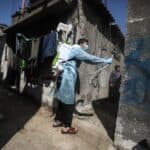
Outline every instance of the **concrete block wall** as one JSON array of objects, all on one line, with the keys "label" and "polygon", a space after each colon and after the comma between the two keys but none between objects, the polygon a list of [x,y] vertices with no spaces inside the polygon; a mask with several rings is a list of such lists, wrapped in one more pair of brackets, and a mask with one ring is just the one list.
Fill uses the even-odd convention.
[{"label": "concrete block wall", "polygon": [[150,96],[150,71],[149,67],[150,63],[150,10],[149,8],[150,4],[150,0],[142,0],[144,1],[136,0],[129,0],[128,5],[128,21],[127,26],[128,34],[126,39],[125,54],[125,63],[126,69],[123,80],[121,90],[121,95],[117,120],[115,138],[115,143],[128,150],[136,148],[143,149],[149,149],[150,139]]}]

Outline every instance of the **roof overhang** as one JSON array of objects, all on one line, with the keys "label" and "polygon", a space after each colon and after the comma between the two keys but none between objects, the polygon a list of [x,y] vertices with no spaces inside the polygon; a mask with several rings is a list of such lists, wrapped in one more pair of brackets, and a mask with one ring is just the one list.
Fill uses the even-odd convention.
[{"label": "roof overhang", "polygon": [[95,8],[93,9],[95,9],[99,12],[100,16],[104,16],[107,21],[110,22],[115,22],[115,20],[112,16],[111,14],[105,6],[100,0],[84,0],[87,4],[88,2],[90,6],[93,7]]},{"label": "roof overhang", "polygon": [[75,0],[70,1],[72,2],[65,0],[52,0],[46,3],[44,4],[46,5],[42,5],[36,9],[35,9],[28,14],[22,17],[15,23],[4,30],[5,34],[6,33],[14,31],[17,31],[18,28],[25,27],[25,26],[30,24],[31,23],[36,22],[37,20],[39,21],[41,17],[46,16],[48,14],[55,15],[57,12],[57,14],[61,14],[62,12],[71,10],[72,7],[73,9],[74,2]]}]

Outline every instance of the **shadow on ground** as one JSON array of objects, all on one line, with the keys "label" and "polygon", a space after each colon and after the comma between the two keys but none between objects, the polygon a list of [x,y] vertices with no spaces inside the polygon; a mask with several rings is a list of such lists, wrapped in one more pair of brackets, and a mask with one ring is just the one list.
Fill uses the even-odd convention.
[{"label": "shadow on ground", "polygon": [[26,96],[21,96],[15,93],[4,88],[0,85],[0,113],[2,113],[4,117],[3,120],[0,120],[0,150],[16,133],[17,131],[23,128],[24,128],[25,123],[37,112],[40,106],[40,105],[34,102],[33,102],[32,98],[24,97]]},{"label": "shadow on ground", "polygon": [[150,150],[150,147],[147,139],[143,139],[145,140],[140,141],[137,145],[132,148],[132,150]]},{"label": "shadow on ground", "polygon": [[117,116],[119,105],[119,100],[113,101],[108,98],[104,98],[106,99],[102,99],[94,101],[93,102],[92,104],[95,112],[97,116],[103,125],[107,132],[109,136],[113,141],[114,139],[114,135],[116,126],[116,122]]}]

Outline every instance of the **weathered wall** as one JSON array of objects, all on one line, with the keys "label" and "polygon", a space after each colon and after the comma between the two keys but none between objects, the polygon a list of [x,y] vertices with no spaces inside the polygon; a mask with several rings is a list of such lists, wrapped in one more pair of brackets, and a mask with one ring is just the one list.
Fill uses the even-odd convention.
[{"label": "weathered wall", "polygon": [[[128,35],[126,39],[125,57],[126,71],[124,75],[124,79],[122,83],[121,91],[121,95],[119,107],[119,111],[117,121],[115,137],[115,143],[125,148],[130,150],[139,142],[145,139],[147,139],[143,142],[147,143],[147,150],[148,148],[148,142],[150,142],[150,84],[150,66],[149,68],[150,62],[150,10],[149,8],[150,4],[150,0],[129,0],[128,9],[128,22],[127,27],[128,31]],[[136,148],[143,149],[141,142]]]},{"label": "weathered wall", "polygon": [[[78,38],[81,37],[86,37],[89,41],[90,51],[88,52],[97,56],[101,57],[102,55],[101,49],[103,48],[107,49],[107,51],[105,55],[105,57],[109,57],[111,56],[111,52],[114,48],[115,46],[111,41],[111,37],[110,20],[109,20],[105,22],[103,17],[102,16],[99,11],[97,11],[91,6],[86,2],[82,1],[80,1],[80,5],[79,17],[80,15],[78,30]],[[113,64],[111,65],[100,73],[95,81],[96,82],[95,86],[94,86],[90,84],[90,80],[96,70],[102,67],[102,65],[93,65],[82,63],[79,69],[80,83],[80,93],[78,97],[78,99],[82,99],[86,100],[84,104],[89,103],[93,100],[102,99],[100,98],[108,97],[108,85],[110,74],[113,69],[115,64],[120,64],[122,67],[123,63],[123,56],[120,52],[121,56],[120,61],[114,59]]]}]

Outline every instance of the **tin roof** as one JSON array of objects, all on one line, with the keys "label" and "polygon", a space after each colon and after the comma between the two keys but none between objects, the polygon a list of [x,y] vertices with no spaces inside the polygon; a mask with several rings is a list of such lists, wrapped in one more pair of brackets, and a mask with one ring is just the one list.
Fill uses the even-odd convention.
[{"label": "tin roof", "polygon": [[[54,15],[56,13],[61,15],[64,11],[72,9],[74,6],[75,8],[75,3],[77,3],[77,0],[47,0],[47,3],[43,4],[45,5],[40,5],[37,9],[33,9],[30,13],[22,17],[15,23],[9,27],[4,30],[6,33],[10,31],[19,31],[16,29],[23,27],[24,27],[29,24],[38,20],[40,20],[41,17],[45,17],[48,14],[52,14]],[[112,16],[111,14],[102,2],[103,1],[97,0],[82,0],[83,2],[88,4],[91,8],[92,6],[96,12],[100,14],[100,17],[104,16],[102,17],[106,18],[103,20],[106,21],[109,23],[115,22],[115,20]],[[117,25],[112,27],[112,31],[114,36],[118,36],[122,39],[125,38]]]},{"label": "tin roof", "polygon": [[67,3],[66,0],[52,0],[48,2],[47,1],[46,5],[42,6],[44,5],[39,6],[37,9],[35,9],[28,14],[23,16],[19,16],[20,18],[21,19],[17,19],[19,20],[13,24],[3,31],[6,31],[4,32],[15,31],[16,29],[16,28],[24,26],[28,24],[29,23],[33,22],[38,18],[45,16],[47,14],[53,14],[57,11],[58,14],[60,12],[61,15],[61,12],[67,10],[67,9],[69,10],[72,6],[72,5]]},{"label": "tin roof", "polygon": [[111,22],[114,22],[115,20],[109,11],[103,3],[102,1],[98,0],[91,0],[93,1],[89,0],[83,0],[86,2],[90,4],[90,6],[96,7],[94,8],[97,9],[99,11],[100,15],[105,16],[105,19],[108,19],[110,23]]}]

